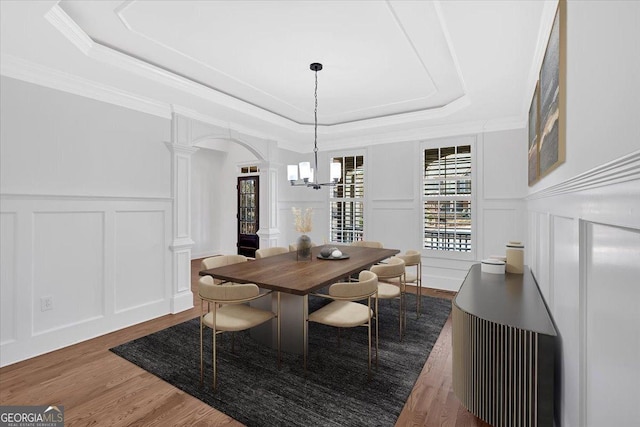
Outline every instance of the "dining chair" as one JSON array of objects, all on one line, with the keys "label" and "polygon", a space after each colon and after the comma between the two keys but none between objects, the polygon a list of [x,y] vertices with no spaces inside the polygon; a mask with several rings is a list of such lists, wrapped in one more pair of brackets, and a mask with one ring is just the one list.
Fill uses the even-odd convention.
[{"label": "dining chair", "polygon": [[[216,256],[205,258],[201,261],[201,270],[206,270],[220,267],[234,264],[243,262],[247,262],[247,257],[240,255],[219,255],[221,256]],[[227,282],[219,279],[213,279],[214,284],[218,285]]]},{"label": "dining chair", "polygon": [[375,241],[368,241],[361,240],[357,241],[352,241],[351,246],[365,247],[372,248],[383,248],[383,244],[381,242]]},{"label": "dining chair", "polygon": [[[366,326],[368,331],[368,377],[371,378],[372,329],[372,319],[377,318],[378,308],[377,298],[374,302],[374,307],[372,311],[372,299],[378,290],[378,278],[374,273],[365,270],[360,272],[358,282],[340,282],[332,284],[328,290],[328,294],[313,294],[313,295],[333,300],[333,301],[308,315],[307,322],[314,322],[339,328],[350,328],[360,326]],[[376,323],[375,341],[376,349],[376,366],[378,357],[378,328]],[[307,355],[307,349],[305,345],[304,356],[304,368],[306,373]],[[368,300],[366,305],[357,301]]]},{"label": "dining chair", "polygon": [[201,300],[200,333],[200,383],[202,387],[204,366],[203,357],[203,331],[206,326],[212,330],[212,349],[213,391],[217,389],[217,342],[216,337],[219,333],[242,331],[260,325],[276,317],[277,323],[277,336],[278,368],[280,368],[281,361],[280,346],[280,293],[277,292],[277,305],[276,312],[251,307],[244,303],[266,296],[272,292],[260,293],[258,286],[254,284],[233,284],[227,283],[215,285],[212,276],[202,276],[199,281],[199,296]]},{"label": "dining chair", "polygon": [[[388,259],[388,261],[384,264],[373,265],[369,270],[377,275],[378,279],[378,291],[376,297],[378,299],[399,299],[399,326],[400,340],[402,340],[406,323],[405,290],[405,260],[395,256]],[[393,278],[398,279],[396,283],[389,282]]]},{"label": "dining chair", "polygon": [[281,254],[289,252],[289,249],[286,247],[271,247],[267,248],[257,249],[255,254],[255,258],[258,259],[264,258]]},{"label": "dining chair", "polygon": [[[422,277],[422,273],[421,252],[414,250],[408,250],[402,255],[395,255],[399,258],[403,259],[405,262],[405,284],[414,283],[417,287],[416,310],[417,316],[419,319],[421,312],[421,299]],[[399,284],[400,278],[391,278],[386,280],[389,283]],[[407,272],[408,267],[415,267],[415,274]]]}]

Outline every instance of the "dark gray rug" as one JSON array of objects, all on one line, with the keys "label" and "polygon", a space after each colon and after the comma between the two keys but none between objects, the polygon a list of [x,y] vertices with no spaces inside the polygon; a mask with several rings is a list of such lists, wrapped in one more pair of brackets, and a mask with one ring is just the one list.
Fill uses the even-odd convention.
[{"label": "dark gray rug", "polygon": [[[365,328],[342,329],[340,348],[338,346],[336,329],[313,323],[309,324],[309,356],[307,377],[303,375],[302,356],[283,353],[281,371],[277,367],[277,352],[253,341],[247,332],[236,333],[235,353],[231,353],[230,334],[222,334],[218,342],[218,390],[213,392],[211,386],[211,330],[205,331],[205,378],[203,387],[199,387],[199,324],[197,318],[113,348],[111,351],[248,426],[393,426],[403,407],[450,312],[451,301],[423,296],[422,307],[423,315],[416,320],[414,295],[408,294],[407,332],[401,343],[398,338],[398,300],[380,301],[380,343],[379,366],[373,370],[373,380],[367,381],[367,341]],[[324,299],[310,298],[310,313],[324,303]]]}]

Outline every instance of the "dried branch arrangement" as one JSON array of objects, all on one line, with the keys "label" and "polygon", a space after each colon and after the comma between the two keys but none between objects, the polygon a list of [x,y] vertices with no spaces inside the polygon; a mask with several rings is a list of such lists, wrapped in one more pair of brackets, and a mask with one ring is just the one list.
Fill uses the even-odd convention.
[{"label": "dried branch arrangement", "polygon": [[312,208],[306,208],[303,213],[300,208],[293,207],[292,210],[294,217],[294,221],[295,231],[305,233],[312,231],[312,220],[313,212]]}]

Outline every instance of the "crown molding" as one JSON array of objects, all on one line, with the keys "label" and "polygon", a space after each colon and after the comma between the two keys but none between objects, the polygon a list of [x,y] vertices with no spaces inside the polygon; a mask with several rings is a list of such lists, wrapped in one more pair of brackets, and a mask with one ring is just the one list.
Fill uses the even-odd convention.
[{"label": "crown molding", "polygon": [[37,64],[6,54],[0,54],[0,74],[9,77],[42,86],[127,108],[167,119],[171,119],[171,111],[169,105],[144,97],[133,94],[122,90]]},{"label": "crown molding", "polygon": [[[292,120],[178,75],[172,72],[112,49],[93,40],[69,17],[59,5],[55,5],[45,16],[51,25],[56,29],[87,57],[116,67],[162,85],[196,97],[275,126],[289,133],[306,134],[311,132],[311,125],[296,122]],[[446,117],[465,108],[471,104],[468,95],[464,95],[444,106],[411,112],[320,126],[327,135],[369,130],[373,127],[382,127],[407,124],[414,122]],[[253,130],[236,126],[239,132],[256,134]],[[292,142],[286,146],[295,149],[296,144]],[[202,121],[210,123],[214,119],[210,118]],[[271,135],[262,135],[270,139],[276,139]],[[226,121],[224,127],[229,127]]]},{"label": "crown molding", "polygon": [[452,124],[437,126],[433,126],[369,135],[358,136],[346,138],[336,138],[322,142],[322,151],[349,148],[353,148],[392,143],[426,140],[447,137],[467,135],[482,134],[494,132],[523,129],[526,125],[521,118],[506,118],[486,121],[475,121],[456,124]]},{"label": "crown molding", "polygon": [[140,76],[163,85],[200,98],[287,129],[295,131],[295,127],[300,125],[288,119],[196,82],[171,72],[110,48],[92,40],[64,11],[59,5],[55,5],[45,16],[50,23],[55,28],[85,55],[90,58],[119,68],[123,70]]},{"label": "crown molding", "polygon": [[529,200],[534,200],[583,191],[640,180],[640,150],[594,168],[565,181],[530,194],[526,199]]}]

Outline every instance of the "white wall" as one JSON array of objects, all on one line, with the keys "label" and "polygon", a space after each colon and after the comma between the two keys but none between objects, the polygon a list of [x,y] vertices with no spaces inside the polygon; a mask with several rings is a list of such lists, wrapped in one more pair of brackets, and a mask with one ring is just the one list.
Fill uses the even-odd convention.
[{"label": "white wall", "polygon": [[[489,255],[504,254],[506,241],[523,240],[527,237],[524,198],[526,194],[526,177],[521,165],[526,163],[525,129],[521,129],[424,141],[411,141],[358,147],[341,151],[320,152],[318,161],[321,167],[328,164],[329,156],[363,154],[365,158],[365,239],[381,241],[386,247],[404,250],[421,248],[422,219],[422,148],[427,144],[473,144],[476,158],[474,174],[475,186],[475,250],[465,261],[445,255],[438,258],[425,252],[423,259],[424,286],[457,291],[472,264]],[[329,238],[329,188],[317,190],[290,186],[286,180],[286,164],[312,159],[312,154],[300,154],[280,149],[279,211],[280,215],[281,245],[294,242],[297,235],[293,228],[292,206],[304,208],[311,207],[314,211],[314,230],[310,235],[315,243],[322,244]]]},{"label": "white wall", "polygon": [[[169,140],[170,122],[160,118],[8,78],[1,77],[1,180],[1,289],[0,364],[5,365],[167,313],[170,309],[171,279],[171,233],[170,154],[164,142]],[[52,298],[52,310],[41,311],[41,298]]]},{"label": "white wall", "polygon": [[[317,244],[322,244],[329,240],[329,208],[328,199],[330,189],[325,187],[319,190],[303,187],[292,187],[287,179],[287,165],[307,161],[313,163],[313,153],[297,153],[292,151],[279,149],[279,162],[278,173],[279,177],[278,186],[278,217],[280,236],[278,240],[278,246],[287,246],[295,242],[300,234],[295,231],[292,209],[294,207],[304,210],[308,208],[313,209],[313,230],[306,234],[310,236],[313,242]],[[327,152],[318,152],[318,160],[321,170],[321,177],[325,183],[328,179],[328,156]]]},{"label": "white wall", "polygon": [[192,258],[199,258],[221,253],[221,232],[222,208],[230,209],[232,208],[221,203],[220,194],[220,183],[223,182],[222,170],[228,154],[222,151],[201,148],[191,156],[191,201],[192,205],[191,214],[191,233],[194,244],[192,251]]},{"label": "white wall", "polygon": [[638,99],[640,95],[640,57],[637,53],[640,36],[640,2],[578,2],[570,1],[567,10],[567,84],[566,129],[567,159],[565,163],[530,189],[527,204],[529,227],[528,261],[552,312],[559,334],[560,351],[556,365],[556,425],[569,426],[635,425],[640,415],[640,399],[636,389],[640,379],[640,291],[637,281],[640,276],[640,130]]},{"label": "white wall", "polygon": [[237,240],[237,192],[236,187],[240,164],[258,164],[257,157],[244,147],[231,141],[218,141],[214,144],[204,141],[199,144],[200,149],[192,155],[191,172],[191,196],[192,210],[191,233],[194,244],[192,251],[192,258],[199,258],[217,254],[234,254],[238,252],[236,246]]}]

